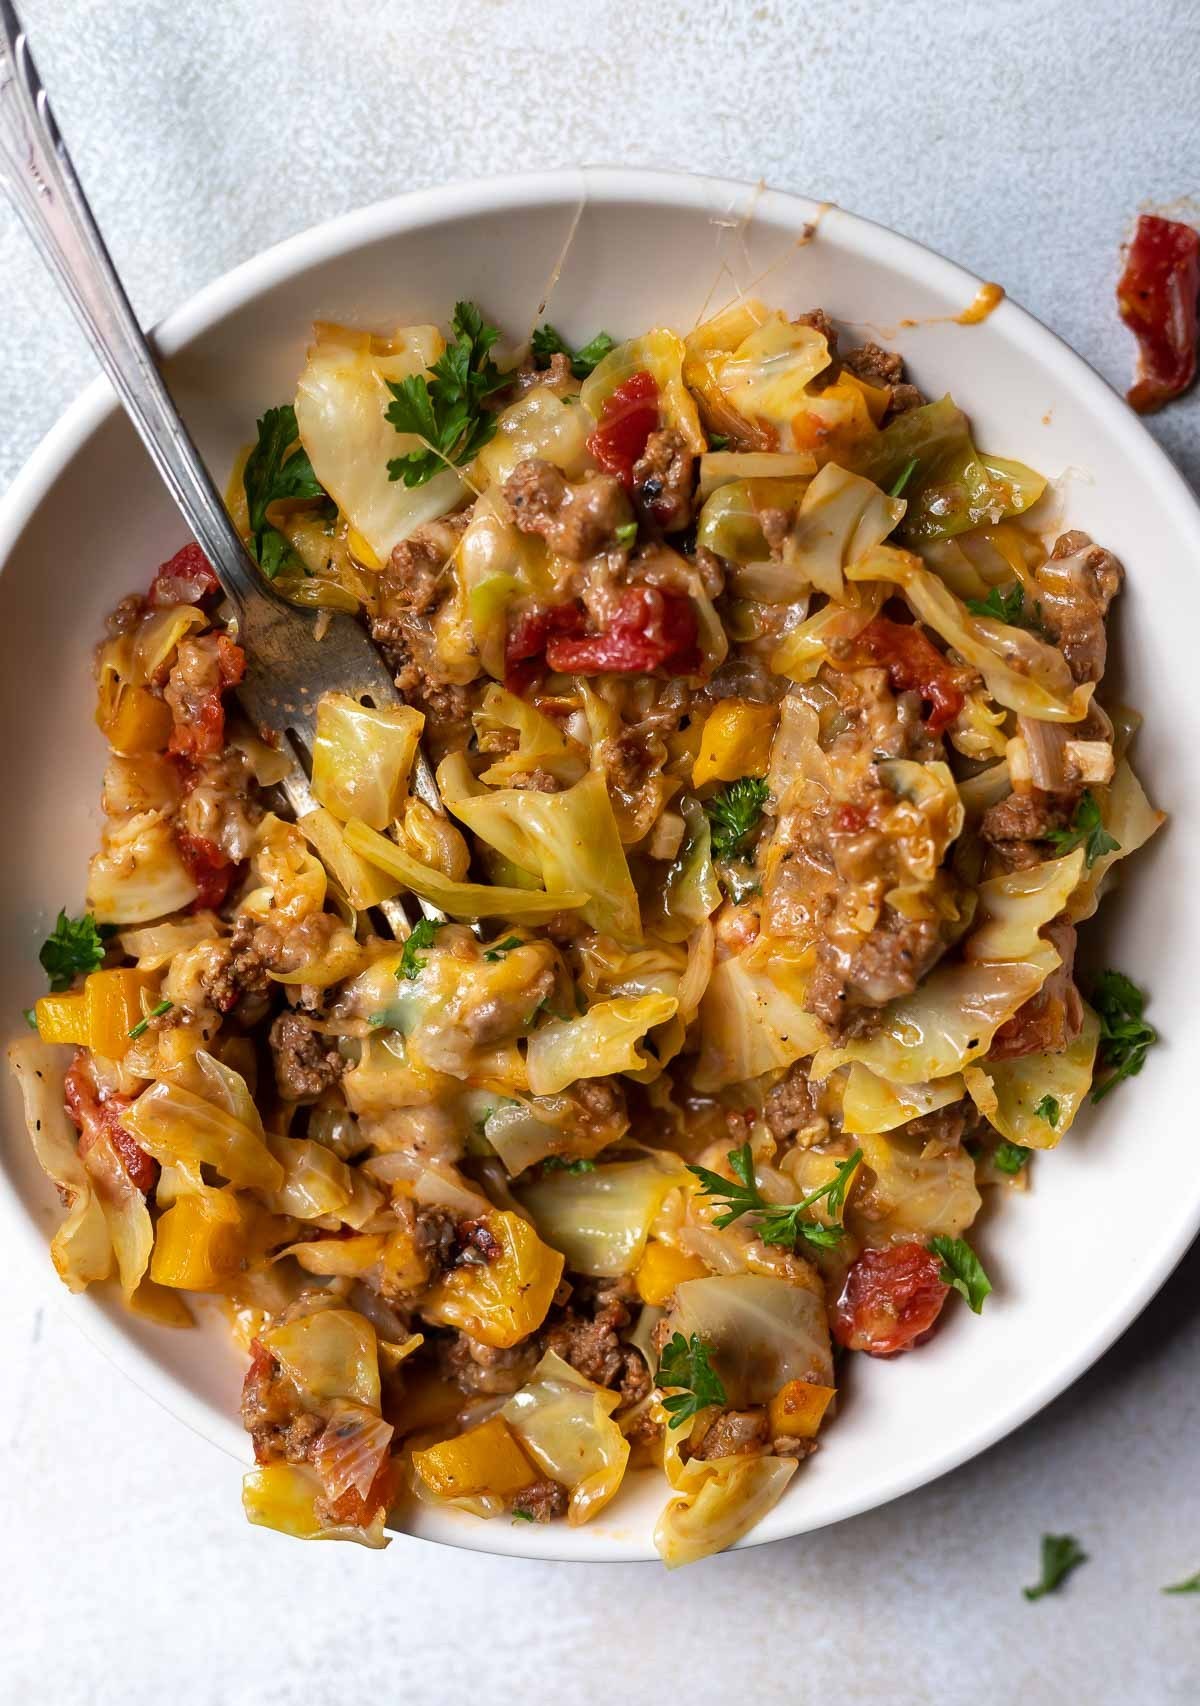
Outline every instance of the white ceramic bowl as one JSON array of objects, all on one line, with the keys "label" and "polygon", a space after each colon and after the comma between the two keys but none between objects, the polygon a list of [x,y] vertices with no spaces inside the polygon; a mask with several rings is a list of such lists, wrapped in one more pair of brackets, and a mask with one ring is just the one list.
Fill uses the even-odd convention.
[{"label": "white ceramic bowl", "polygon": [[[1136,1316],[1175,1265],[1200,1225],[1200,1169],[1195,1161],[1194,1094],[1183,1041],[1200,953],[1200,911],[1186,869],[1200,838],[1192,706],[1200,616],[1200,512],[1182,480],[1125,404],[1061,341],[1009,301],[977,327],[952,324],[980,281],[912,242],[840,210],[735,183],[671,174],[592,169],[523,176],[422,191],[338,220],[287,242],[217,281],[164,323],[157,338],[174,392],[219,480],[265,407],[290,397],[314,317],[378,327],[446,319],[456,298],[475,298],[508,333],[521,337],[546,313],[569,335],[629,335],[662,321],[685,329],[746,288],[794,312],[821,305],[849,329],[896,344],[927,395],[952,388],[986,446],[1059,477],[1064,523],[1085,528],[1122,557],[1130,577],[1117,611],[1116,678],[1146,716],[1138,769],[1174,824],[1128,868],[1127,884],[1086,938],[1085,960],[1118,964],[1152,992],[1151,1016],[1166,1036],[1142,1076],[1084,1115],[1058,1152],[1038,1160],[1033,1191],[988,1213],[975,1234],[996,1288],[981,1319],[954,1305],[929,1345],[892,1363],[851,1358],[845,1400],[823,1446],[749,1542],[808,1531],[880,1504],[957,1466],[1027,1419],[1089,1366]],[[184,528],[103,381],[96,383],[45,440],[0,509],[0,728],[0,797],[9,800],[0,1007],[13,1023],[42,987],[35,952],[58,905],[78,909],[97,828],[102,745],[93,727],[90,655],[106,612],[184,540]],[[29,1153],[14,1092],[6,1080],[0,1223],[34,1258],[77,1322],[135,1383],[225,1450],[247,1455],[236,1407],[243,1363],[215,1315],[191,1333],[150,1328],[102,1297],[67,1298],[44,1249],[59,1210]],[[412,1530],[443,1542],[517,1555],[604,1560],[647,1557],[665,1482],[642,1477],[587,1529],[487,1523],[456,1513],[414,1512]]]}]

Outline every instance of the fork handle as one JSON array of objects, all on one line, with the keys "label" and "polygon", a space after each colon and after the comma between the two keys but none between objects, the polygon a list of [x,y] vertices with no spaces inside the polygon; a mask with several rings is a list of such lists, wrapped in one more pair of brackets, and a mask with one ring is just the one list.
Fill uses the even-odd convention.
[{"label": "fork handle", "polygon": [[239,613],[250,598],[263,596],[259,578],[192,439],[160,375],[77,178],[36,69],[24,30],[10,0],[0,0],[0,179],[45,263],[56,277],[145,446]]}]

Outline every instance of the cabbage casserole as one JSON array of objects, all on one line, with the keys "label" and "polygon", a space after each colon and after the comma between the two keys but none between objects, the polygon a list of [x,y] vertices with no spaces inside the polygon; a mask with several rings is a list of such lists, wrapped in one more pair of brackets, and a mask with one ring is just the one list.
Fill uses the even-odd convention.
[{"label": "cabbage casserole", "polygon": [[[292,404],[268,410],[231,486],[230,509],[265,575],[298,606],[360,614],[395,674],[405,705],[380,710],[334,693],[320,703],[310,813],[290,822],[274,791],[288,762],[236,708],[244,657],[200,548],[186,545],[114,613],[97,655],[98,722],[111,748],[83,915],[62,913],[40,956],[51,983],[10,1052],[38,1159],[67,1207],[50,1254],[72,1291],[113,1279],[131,1310],[170,1327],[220,1309],[248,1363],[242,1408],[256,1457],[243,1494],[249,1520],[298,1536],[380,1545],[414,1500],[501,1522],[595,1521],[634,1469],[667,1478],[655,1544],[672,1567],[726,1547],[775,1505],[833,1418],[856,1351],[887,1358],[926,1341],[951,1295],[978,1313],[991,1286],[969,1234],[987,1189],[1027,1189],[1031,1153],[1055,1147],[1084,1105],[1139,1069],[1153,1037],[1137,987],[1114,970],[1076,986],[1076,930],[1160,821],[1130,766],[1134,716],[1097,698],[1120,563],[1081,532],[1047,533],[1041,475],[980,449],[950,396],[927,401],[879,345],[840,349],[831,319],[742,299],[695,329],[570,346],[547,324],[508,361],[478,308],[460,302],[448,337],[429,324],[378,335],[320,323]],[[444,812],[409,786],[419,744],[434,767]],[[378,909],[395,896],[417,923],[398,941]]]}]

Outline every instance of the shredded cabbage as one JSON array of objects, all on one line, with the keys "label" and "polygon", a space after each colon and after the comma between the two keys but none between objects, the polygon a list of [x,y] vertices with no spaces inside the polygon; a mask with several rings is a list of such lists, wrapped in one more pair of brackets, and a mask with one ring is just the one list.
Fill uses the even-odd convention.
[{"label": "shredded cabbage", "polygon": [[578,1080],[643,1069],[648,1063],[637,1046],[650,1029],[671,1019],[677,1010],[677,999],[662,995],[649,995],[641,997],[620,997],[595,1003],[586,1013],[574,1018],[544,1022],[529,1039],[526,1056],[530,1088],[536,1095],[552,1095]]},{"label": "shredded cabbage", "polygon": [[619,1393],[588,1381],[554,1352],[545,1352],[530,1381],[509,1399],[501,1412],[527,1452],[545,1474],[569,1490],[568,1523],[577,1527],[594,1517],[613,1497],[621,1483],[629,1455],[629,1445],[611,1416],[621,1402]]},{"label": "shredded cabbage", "polygon": [[676,1288],[667,1324],[688,1338],[697,1333],[708,1347],[711,1361],[734,1408],[765,1404],[790,1380],[809,1380],[828,1387],[835,1384],[823,1289],[814,1276],[812,1286],[759,1274],[723,1274],[681,1282]]},{"label": "shredded cabbage", "polygon": [[407,706],[369,707],[342,693],[325,693],[318,704],[315,742],[312,763],[312,795],[339,820],[359,819],[380,831],[397,815],[425,720],[423,714]]},{"label": "shredded cabbage", "polygon": [[379,354],[367,339],[353,345],[341,340],[316,343],[297,386],[295,408],[300,437],[317,477],[380,562],[386,562],[394,548],[418,527],[455,507],[464,489],[460,475],[449,467],[418,488],[388,477],[388,461],[423,446],[413,435],[397,433],[384,417],[392,399],[386,384],[424,373],[444,350],[444,341],[434,326],[405,328],[392,339],[390,353]]},{"label": "shredded cabbage", "polygon": [[563,1252],[573,1270],[596,1277],[613,1277],[632,1272],[643,1254],[650,1228],[669,1192],[687,1178],[676,1158],[663,1154],[642,1160],[603,1163],[579,1175],[557,1169],[515,1193],[547,1242]]}]

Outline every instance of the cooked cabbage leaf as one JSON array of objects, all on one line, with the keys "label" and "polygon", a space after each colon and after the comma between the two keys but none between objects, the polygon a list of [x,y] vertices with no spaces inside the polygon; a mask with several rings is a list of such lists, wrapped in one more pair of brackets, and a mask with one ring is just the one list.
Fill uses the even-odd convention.
[{"label": "cooked cabbage leaf", "polygon": [[664,1154],[642,1160],[602,1163],[582,1175],[557,1169],[514,1192],[548,1243],[565,1254],[571,1270],[596,1277],[614,1277],[632,1272],[643,1254],[650,1226],[669,1192],[688,1178],[675,1157]]},{"label": "cooked cabbage leaf", "polygon": [[641,997],[621,996],[594,1003],[585,1014],[567,1019],[554,1019],[540,1025],[528,1041],[526,1056],[531,1091],[537,1095],[552,1095],[578,1080],[643,1069],[649,1064],[637,1046],[651,1029],[672,1019],[679,1005],[676,997],[649,993]]},{"label": "cooked cabbage leaf", "polygon": [[459,769],[440,765],[438,775],[446,807],[480,838],[523,869],[539,875],[547,889],[583,896],[570,904],[580,906],[582,917],[596,929],[626,942],[639,942],[642,935],[638,902],[603,773],[594,769],[573,787],[555,794],[537,790],[502,789],[470,796],[460,790]]},{"label": "cooked cabbage leaf", "polygon": [[579,1526],[594,1517],[619,1489],[631,1447],[610,1417],[621,1402],[620,1394],[590,1382],[551,1350],[544,1354],[528,1383],[510,1397],[501,1412],[538,1468],[571,1493],[566,1517],[570,1526]]}]

